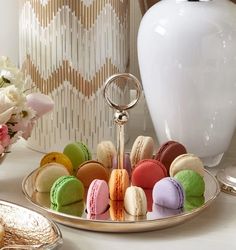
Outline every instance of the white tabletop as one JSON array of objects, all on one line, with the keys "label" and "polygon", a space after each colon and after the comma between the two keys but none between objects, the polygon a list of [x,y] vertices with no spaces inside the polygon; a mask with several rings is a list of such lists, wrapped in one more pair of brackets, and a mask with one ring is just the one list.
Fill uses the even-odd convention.
[{"label": "white tabletop", "polygon": [[[103,249],[124,249],[161,249],[180,250],[189,249],[193,250],[213,249],[215,250],[220,249],[236,249],[236,241],[235,237],[236,229],[236,197],[221,193],[213,204],[199,215],[182,225],[162,230],[150,232],[129,234],[99,233],[86,231],[70,228],[65,226],[59,225],[63,235],[64,243],[61,249],[71,250],[78,249],[82,250]],[[33,208],[33,205],[26,200],[21,190],[21,184],[23,177],[28,174],[37,167],[42,154],[31,150],[26,147],[23,142],[19,142],[13,146],[12,151],[7,157],[0,167],[0,199],[6,200],[29,207]],[[219,167],[211,169],[215,173]],[[226,162],[224,159],[223,164]]]}]

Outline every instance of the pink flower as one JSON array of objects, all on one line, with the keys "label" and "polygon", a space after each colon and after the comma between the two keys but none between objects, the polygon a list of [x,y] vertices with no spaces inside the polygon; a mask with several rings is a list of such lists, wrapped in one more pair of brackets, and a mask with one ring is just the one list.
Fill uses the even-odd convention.
[{"label": "pink flower", "polygon": [[0,141],[0,143],[4,148],[10,145],[10,137],[7,133]]},{"label": "pink flower", "polygon": [[6,135],[8,135],[8,129],[7,125],[3,124],[1,125],[0,126],[0,141],[4,138],[5,138]]}]

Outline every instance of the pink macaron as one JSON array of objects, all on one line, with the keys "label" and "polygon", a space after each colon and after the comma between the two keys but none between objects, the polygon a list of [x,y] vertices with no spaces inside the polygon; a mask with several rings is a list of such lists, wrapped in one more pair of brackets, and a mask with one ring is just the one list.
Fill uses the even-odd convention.
[{"label": "pink macaron", "polygon": [[132,185],[140,187],[146,189],[152,189],[156,182],[167,176],[167,171],[164,165],[160,162],[156,160],[148,159],[140,161],[138,164],[137,163],[133,171],[131,179]]},{"label": "pink macaron", "polygon": [[87,210],[88,214],[95,214],[95,215],[104,213],[107,209],[109,204],[109,189],[107,184],[106,181],[97,179],[96,179],[94,180],[93,180],[89,187],[87,195]]}]

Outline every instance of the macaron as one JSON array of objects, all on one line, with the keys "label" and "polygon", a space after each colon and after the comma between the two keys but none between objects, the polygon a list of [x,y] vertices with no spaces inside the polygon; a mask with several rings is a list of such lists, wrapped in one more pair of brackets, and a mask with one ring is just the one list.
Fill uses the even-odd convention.
[{"label": "macaron", "polygon": [[51,205],[50,196],[48,192],[34,192],[32,195],[32,199],[38,204],[42,207],[48,208]]},{"label": "macaron", "polygon": [[190,169],[196,172],[202,176],[204,176],[204,167],[203,163],[200,159],[200,158],[193,154],[188,153],[188,154],[179,155],[171,164],[169,173],[171,177],[175,176],[179,171],[183,170]]},{"label": "macaron", "polygon": [[74,171],[78,171],[77,170],[83,162],[93,159],[90,151],[87,145],[82,142],[74,142],[66,145],[63,151],[64,154],[71,160],[73,167]]},{"label": "macaron", "polygon": [[62,176],[54,182],[50,192],[50,200],[52,204],[59,208],[63,206],[66,206],[82,200],[84,195],[84,187],[81,181],[79,181],[76,177],[72,176]]},{"label": "macaron", "polygon": [[110,202],[110,216],[113,221],[124,221],[125,219],[125,218],[124,201],[120,201],[112,200]]},{"label": "macaron", "polygon": [[89,187],[87,194],[87,203],[86,201],[87,207],[87,213],[90,214],[95,214],[95,215],[104,213],[108,208],[109,206],[109,190],[107,182],[103,180],[96,179],[94,180],[93,180]]},{"label": "macaron", "polygon": [[160,162],[156,160],[148,159],[140,161],[137,165],[136,163],[136,165],[134,170],[133,170],[131,179],[132,185],[140,187],[146,189],[152,189],[156,182],[167,176],[167,171],[164,165]]},{"label": "macaron", "polygon": [[186,154],[187,152],[186,148],[180,143],[175,141],[169,141],[165,143],[160,147],[155,156],[155,159],[160,161],[166,168],[168,173],[169,173],[169,169],[171,164],[176,157],[183,154]]},{"label": "macaron", "polygon": [[97,146],[97,160],[103,164],[106,168],[111,169],[112,167],[112,162],[113,158],[117,155],[116,149],[114,145],[111,141],[101,141]]},{"label": "macaron", "polygon": [[70,174],[69,170],[63,165],[55,162],[51,162],[53,163],[49,163],[42,166],[44,167],[39,168],[35,179],[35,187],[36,191],[41,192],[50,192],[51,188],[53,184],[59,177],[64,176],[69,176]]},{"label": "macaron", "polygon": [[83,183],[84,187],[88,188],[92,181],[96,179],[104,180],[104,181],[108,182],[109,178],[109,173],[107,169],[107,168],[104,167],[103,164],[97,161],[94,161],[90,160],[92,161],[87,161],[81,164],[79,168],[76,173],[76,177]]},{"label": "macaron", "polygon": [[179,172],[173,177],[182,185],[182,186],[185,192],[186,197],[193,197],[198,196],[196,197],[203,196],[205,189],[205,183],[203,177],[196,172],[192,170],[183,170]]},{"label": "macaron", "polygon": [[54,204],[51,204],[51,209],[55,211],[69,215],[71,215],[75,216],[80,217],[82,216],[84,212],[85,206],[84,200],[82,200],[68,205],[62,206],[58,206]]},{"label": "macaron", "polygon": [[112,200],[124,200],[125,192],[129,185],[129,179],[128,172],[124,169],[116,169],[112,170],[109,182],[109,186],[110,198]]},{"label": "macaron", "polygon": [[179,183],[176,179],[169,177],[165,177],[156,183],[154,186],[152,194],[153,198],[153,202],[158,205],[171,209],[179,209],[183,207],[184,203],[184,190],[180,182]]},{"label": "macaron", "polygon": [[68,170],[71,173],[69,174],[73,174],[73,166],[69,158],[64,154],[60,152],[51,152],[44,155],[45,156],[41,159],[40,163],[40,167],[46,166],[46,164],[54,162],[64,165]]},{"label": "macaron", "polygon": [[134,143],[131,150],[130,157],[132,168],[134,168],[136,164],[140,161],[144,159],[150,159],[153,157],[154,147],[154,142],[152,138],[153,137],[143,136],[138,136],[134,142]]},{"label": "macaron", "polygon": [[[126,169],[129,175],[130,178],[131,176],[132,169],[131,166],[130,155],[127,153],[125,153],[124,156],[124,161],[123,168]],[[114,156],[113,158],[112,165],[112,169],[117,169],[118,167],[118,165],[117,156]]]},{"label": "macaron", "polygon": [[128,187],[125,193],[124,201],[124,205],[126,212],[133,216],[142,216],[146,215],[147,211],[147,203],[146,196],[142,188],[134,186],[129,186],[131,187]]}]

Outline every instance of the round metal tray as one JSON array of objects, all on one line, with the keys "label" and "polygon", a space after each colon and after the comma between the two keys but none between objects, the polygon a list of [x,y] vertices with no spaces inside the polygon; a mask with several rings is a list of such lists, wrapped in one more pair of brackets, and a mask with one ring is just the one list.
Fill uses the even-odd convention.
[{"label": "round metal tray", "polygon": [[3,249],[55,249],[61,246],[62,242],[62,237],[61,233],[59,229],[55,223],[48,219],[43,215],[37,212],[32,210],[7,201],[0,200],[0,222],[4,227],[5,233],[2,245],[0,243],[0,248]]},{"label": "round metal tray", "polygon": [[194,206],[189,210],[171,210],[155,206],[157,205],[152,204],[151,197],[151,191],[146,189],[146,195],[147,195],[149,211],[145,217],[134,217],[126,213],[121,202],[110,202],[110,207],[104,214],[90,218],[86,212],[86,204],[78,204],[78,209],[83,209],[79,216],[70,215],[65,213],[57,212],[51,209],[50,208],[50,202],[49,193],[39,193],[35,191],[34,181],[38,170],[35,170],[26,177],[25,178],[22,183],[22,189],[24,194],[27,199],[43,211],[54,220],[64,225],[80,229],[105,232],[139,232],[155,230],[171,227],[182,223],[194,217],[211,205],[214,200],[216,199],[220,192],[219,184],[213,175],[205,169],[204,179],[206,186],[203,203],[200,207]]}]

